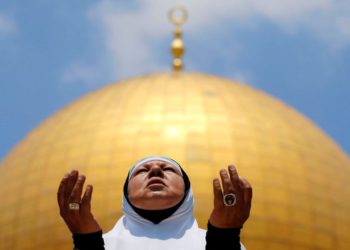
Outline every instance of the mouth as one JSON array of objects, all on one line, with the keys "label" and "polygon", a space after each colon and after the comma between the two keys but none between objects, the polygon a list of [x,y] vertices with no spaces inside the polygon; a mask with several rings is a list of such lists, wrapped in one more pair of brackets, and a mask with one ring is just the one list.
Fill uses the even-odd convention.
[{"label": "mouth", "polygon": [[149,182],[147,183],[147,187],[152,188],[150,189],[155,189],[164,188],[162,187],[166,186],[164,182],[159,178],[151,178]]}]

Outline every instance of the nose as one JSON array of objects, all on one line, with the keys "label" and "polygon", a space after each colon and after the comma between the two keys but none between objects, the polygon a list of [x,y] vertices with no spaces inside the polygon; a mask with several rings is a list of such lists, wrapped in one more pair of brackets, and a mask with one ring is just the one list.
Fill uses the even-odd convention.
[{"label": "nose", "polygon": [[161,179],[164,175],[162,167],[158,164],[152,164],[150,168],[149,174],[149,178],[154,177],[161,177]]}]

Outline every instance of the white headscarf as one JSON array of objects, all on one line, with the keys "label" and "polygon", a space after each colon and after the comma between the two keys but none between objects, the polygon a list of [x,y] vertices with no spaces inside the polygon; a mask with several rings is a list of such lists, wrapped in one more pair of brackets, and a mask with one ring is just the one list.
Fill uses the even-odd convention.
[{"label": "white headscarf", "polygon": [[171,216],[157,224],[155,224],[148,220],[143,218],[135,212],[123,196],[123,207],[124,215],[118,221],[112,230],[103,236],[106,250],[134,250],[138,249],[147,250],[173,250],[185,249],[194,250],[205,250],[205,230],[199,228],[197,223],[193,215],[193,196],[192,191],[189,191],[187,197],[179,208]]},{"label": "white headscarf", "polygon": [[103,235],[106,250],[138,250],[136,249],[148,250],[204,250],[206,243],[205,239],[206,231],[198,227],[197,222],[193,215],[193,194],[191,189],[190,189],[180,207],[169,217],[156,224],[142,217],[137,213],[133,209],[127,200],[124,193],[123,198],[123,210],[124,214],[117,222],[113,229],[107,233]]}]

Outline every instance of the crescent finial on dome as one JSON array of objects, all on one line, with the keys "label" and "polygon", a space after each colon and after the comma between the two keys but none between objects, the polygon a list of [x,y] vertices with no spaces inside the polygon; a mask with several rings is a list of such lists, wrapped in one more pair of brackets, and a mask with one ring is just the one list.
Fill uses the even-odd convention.
[{"label": "crescent finial on dome", "polygon": [[177,72],[182,70],[183,68],[183,64],[182,57],[185,51],[185,48],[184,43],[182,39],[182,32],[181,25],[183,25],[186,21],[188,17],[188,13],[187,11],[184,7],[180,6],[176,6],[169,10],[168,15],[168,17],[169,21],[175,25],[174,38],[171,47],[172,54],[174,57],[172,66],[173,70]]}]

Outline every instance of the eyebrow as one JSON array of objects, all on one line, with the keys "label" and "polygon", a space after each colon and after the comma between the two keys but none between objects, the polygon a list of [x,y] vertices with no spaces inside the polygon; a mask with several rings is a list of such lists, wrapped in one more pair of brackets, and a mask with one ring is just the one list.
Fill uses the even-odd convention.
[{"label": "eyebrow", "polygon": [[[161,161],[157,162],[161,164],[156,164],[162,168],[162,170],[167,167],[170,167],[174,169],[177,173],[181,174],[181,173],[176,166],[173,165],[169,163]],[[138,169],[135,170],[135,174],[137,172],[139,168],[145,168],[149,169],[151,166],[152,165],[148,163],[150,162],[147,162],[143,164],[136,168]]]}]

